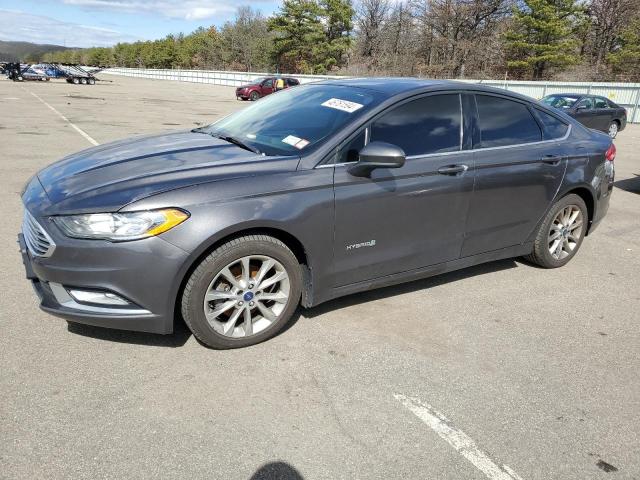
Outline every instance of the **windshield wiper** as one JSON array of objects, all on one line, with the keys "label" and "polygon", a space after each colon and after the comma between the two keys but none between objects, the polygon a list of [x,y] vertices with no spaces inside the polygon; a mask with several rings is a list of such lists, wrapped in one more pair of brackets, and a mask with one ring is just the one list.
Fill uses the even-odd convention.
[{"label": "windshield wiper", "polygon": [[210,134],[213,136],[217,138],[219,138],[228,142],[236,145],[244,149],[252,152],[258,154],[262,154],[259,150],[244,143],[242,141],[235,137],[230,136],[218,135]]}]

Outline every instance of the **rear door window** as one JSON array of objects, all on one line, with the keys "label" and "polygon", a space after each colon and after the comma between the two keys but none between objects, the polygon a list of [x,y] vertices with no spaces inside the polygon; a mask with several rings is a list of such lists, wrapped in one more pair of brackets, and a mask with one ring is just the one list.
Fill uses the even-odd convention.
[{"label": "rear door window", "polygon": [[500,97],[485,95],[476,95],[476,99],[478,111],[480,134],[481,139],[480,146],[482,148],[522,144],[540,141],[542,137],[540,127],[525,104]]},{"label": "rear door window", "polygon": [[562,138],[566,133],[569,126],[555,117],[554,116],[540,110],[536,109],[536,113],[543,125],[543,136],[545,140]]},{"label": "rear door window", "polygon": [[384,114],[371,125],[371,141],[381,141],[396,145],[403,149],[406,155],[410,156],[457,151],[461,149],[461,111],[460,98],[458,94],[444,94],[424,97],[403,104]]},{"label": "rear door window", "polygon": [[600,109],[604,109],[609,108],[609,106],[606,99],[602,98],[595,98],[595,108]]}]

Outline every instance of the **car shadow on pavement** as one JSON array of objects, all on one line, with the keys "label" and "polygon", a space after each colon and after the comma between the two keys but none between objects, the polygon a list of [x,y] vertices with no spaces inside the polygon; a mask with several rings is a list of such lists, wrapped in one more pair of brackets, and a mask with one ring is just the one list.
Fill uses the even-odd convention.
[{"label": "car shadow on pavement", "polygon": [[182,321],[175,321],[174,333],[167,335],[111,329],[69,322],[67,328],[70,333],[101,340],[113,342],[176,348],[184,345],[192,334]]},{"label": "car shadow on pavement", "polygon": [[262,466],[251,476],[249,480],[303,480],[304,477],[300,474],[296,468],[285,462],[279,461],[268,463]]},{"label": "car shadow on pavement", "polygon": [[640,194],[640,175],[635,174],[635,178],[624,179],[614,182],[614,186],[623,190],[636,194]]},{"label": "car shadow on pavement", "polygon": [[[519,267],[515,259],[507,259],[483,264],[435,276],[387,287],[367,291],[332,300],[310,309],[305,310],[304,316],[308,318],[312,318],[338,309],[373,301],[426,289],[468,278],[475,276]],[[530,266],[527,262],[526,267]]]}]

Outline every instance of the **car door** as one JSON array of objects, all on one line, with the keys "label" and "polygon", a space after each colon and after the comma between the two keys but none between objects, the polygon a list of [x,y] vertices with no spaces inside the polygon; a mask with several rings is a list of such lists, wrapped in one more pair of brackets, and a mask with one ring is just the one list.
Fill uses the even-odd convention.
[{"label": "car door", "polygon": [[614,109],[610,108],[606,98],[602,97],[594,97],[594,111],[596,112],[594,116],[594,120],[595,128],[602,131],[607,131],[613,119],[614,113],[615,113]]},{"label": "car door", "polygon": [[573,109],[572,116],[584,125],[589,128],[597,128],[596,113],[593,107],[594,106],[592,97],[584,97],[577,102]]},{"label": "car door", "polygon": [[263,96],[271,94],[274,90],[274,80],[273,78],[269,78],[265,80],[264,80],[261,85],[261,95]]},{"label": "car door", "polygon": [[[452,93],[425,96],[406,101],[389,109],[356,134],[338,150],[334,176],[335,203],[334,286],[341,286],[456,259],[460,256],[468,207],[473,187],[473,155],[468,141],[468,150],[464,150],[461,95]],[[405,163],[400,169],[374,169],[368,177],[354,176],[349,169],[358,160],[358,152],[365,144],[374,141],[387,142],[401,147],[407,155]]]},{"label": "car door", "polygon": [[526,102],[521,102],[496,95],[476,94],[478,128],[474,134],[474,158],[476,167],[475,188],[470,208],[465,240],[462,250],[462,257],[470,256],[522,244],[529,236],[550,205],[560,186],[566,166],[567,146],[558,137],[567,133],[568,126],[558,128],[550,134],[557,139],[551,140],[543,139],[541,125]]}]

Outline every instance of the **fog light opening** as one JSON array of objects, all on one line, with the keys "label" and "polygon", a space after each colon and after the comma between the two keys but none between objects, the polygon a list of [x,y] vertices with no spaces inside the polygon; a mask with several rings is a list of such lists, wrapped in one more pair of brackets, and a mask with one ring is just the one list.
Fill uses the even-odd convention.
[{"label": "fog light opening", "polygon": [[75,301],[86,304],[118,306],[129,306],[132,304],[125,299],[111,292],[95,291],[72,289],[68,289],[68,292]]}]

